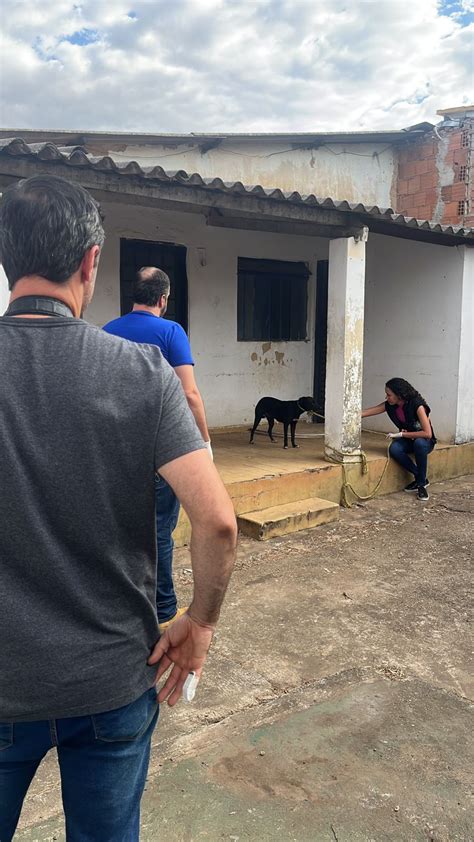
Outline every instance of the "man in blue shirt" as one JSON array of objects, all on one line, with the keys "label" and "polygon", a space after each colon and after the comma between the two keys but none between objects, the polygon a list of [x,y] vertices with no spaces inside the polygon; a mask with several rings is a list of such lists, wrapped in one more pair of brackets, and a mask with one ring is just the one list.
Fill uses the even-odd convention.
[{"label": "man in blue shirt", "polygon": [[[186,398],[200,432],[212,458],[212,451],[203,402],[195,381],[193,369],[194,363],[188,338],[183,328],[178,323],[164,318],[170,291],[170,281],[166,273],[156,267],[144,267],[138,271],[134,287],[134,304],[131,312],[106,324],[103,329],[108,333],[139,343],[157,345],[165,358],[174,369],[181,381]],[[172,489],[158,474],[155,479],[158,566],[157,571],[157,610],[161,633],[187,609],[178,609],[172,574],[173,544],[172,534],[176,526],[179,514],[180,504]]]}]

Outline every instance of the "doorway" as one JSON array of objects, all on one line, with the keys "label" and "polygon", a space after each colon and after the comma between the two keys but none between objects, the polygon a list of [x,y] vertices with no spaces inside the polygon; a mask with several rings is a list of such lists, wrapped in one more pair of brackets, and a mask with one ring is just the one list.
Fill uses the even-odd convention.
[{"label": "doorway", "polygon": [[137,270],[145,266],[153,266],[162,270],[169,276],[171,287],[167,311],[165,318],[178,322],[187,333],[188,327],[188,283],[186,269],[186,246],[154,241],[120,238],[120,290],[121,316],[130,312],[133,306],[133,286]]},{"label": "doorway", "polygon": [[[326,370],[327,338],[328,287],[328,260],[321,260],[317,262],[316,283],[316,306],[315,329],[314,358],[314,397],[318,413],[324,416],[325,410],[325,392]],[[316,423],[322,423],[322,418],[313,417]]]}]

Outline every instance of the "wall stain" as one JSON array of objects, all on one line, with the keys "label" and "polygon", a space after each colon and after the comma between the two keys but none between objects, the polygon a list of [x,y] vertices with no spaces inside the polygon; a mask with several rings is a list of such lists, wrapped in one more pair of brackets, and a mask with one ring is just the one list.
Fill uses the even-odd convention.
[{"label": "wall stain", "polygon": [[271,342],[266,342],[262,344],[262,350],[263,354],[267,353],[271,348]]},{"label": "wall stain", "polygon": [[285,365],[284,358],[284,352],[281,352],[275,351],[275,358],[277,363],[283,366]]}]

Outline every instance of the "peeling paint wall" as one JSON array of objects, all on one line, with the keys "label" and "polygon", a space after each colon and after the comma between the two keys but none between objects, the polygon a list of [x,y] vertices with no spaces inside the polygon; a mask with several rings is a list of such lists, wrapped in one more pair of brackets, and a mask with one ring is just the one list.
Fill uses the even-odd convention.
[{"label": "peeling paint wall", "polygon": [[[207,227],[202,216],[103,203],[107,236],[99,268],[95,298],[87,313],[87,318],[98,326],[120,314],[119,261],[119,237],[156,240],[186,245],[189,294],[189,334],[196,365],[195,375],[205,403],[210,426],[222,426],[251,423],[256,402],[265,394],[284,399],[293,399],[313,392],[314,343],[312,338],[305,342],[237,342],[237,261],[239,256],[309,262],[310,269],[308,311],[308,338],[314,334],[315,290],[316,259],[328,259],[328,241],[324,239],[218,229]],[[198,249],[205,250],[205,266],[201,265]]]},{"label": "peeling paint wall", "polygon": [[[367,250],[363,398],[364,407],[374,405],[384,400],[384,384],[390,378],[396,376],[405,378],[417,388],[431,406],[433,425],[439,438],[449,442],[455,439],[459,370],[462,276],[463,263],[459,249],[392,238],[373,234],[368,237]],[[385,416],[377,416],[363,421],[366,428],[391,430],[392,426]]]},{"label": "peeling paint wall", "polygon": [[396,172],[396,153],[391,145],[386,143],[327,144],[312,148],[289,148],[289,144],[269,140],[250,143],[240,143],[236,140],[229,140],[202,154],[199,147],[150,145],[144,146],[128,146],[122,149],[109,149],[108,154],[117,161],[135,160],[142,166],[160,165],[167,170],[184,169],[188,173],[197,172],[204,177],[218,177],[230,181],[240,181],[246,185],[259,184],[265,187],[278,187],[285,191],[298,191],[305,194],[312,193],[320,197],[330,197],[342,200],[378,204],[385,207],[391,206],[393,177]]}]

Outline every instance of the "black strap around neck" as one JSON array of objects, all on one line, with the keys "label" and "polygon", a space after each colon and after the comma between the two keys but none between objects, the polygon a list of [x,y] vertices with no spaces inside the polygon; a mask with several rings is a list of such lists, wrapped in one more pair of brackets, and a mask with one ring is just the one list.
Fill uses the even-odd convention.
[{"label": "black strap around neck", "polygon": [[14,300],[9,306],[4,315],[7,316],[30,315],[42,315],[58,317],[74,318],[74,314],[68,305],[61,301],[52,297],[44,296],[24,296]]}]

